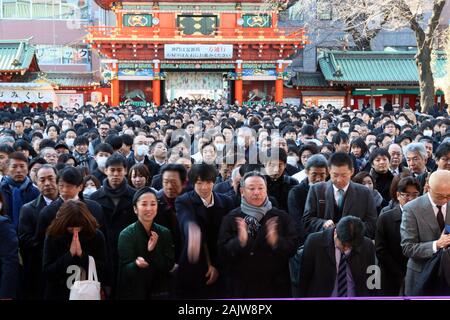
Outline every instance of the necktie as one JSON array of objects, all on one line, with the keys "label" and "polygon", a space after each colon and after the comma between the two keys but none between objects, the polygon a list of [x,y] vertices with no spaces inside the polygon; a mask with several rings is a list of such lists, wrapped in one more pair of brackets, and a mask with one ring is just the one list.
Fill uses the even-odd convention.
[{"label": "necktie", "polygon": [[344,197],[344,191],[343,189],[339,189],[338,192],[338,196],[337,203],[340,211],[341,210],[343,209]]},{"label": "necktie", "polygon": [[435,206],[438,208],[437,219],[439,226],[441,232],[442,232],[445,226],[445,224],[443,214],[441,208],[442,210],[442,206]]},{"label": "necktie", "polygon": [[338,297],[346,297],[347,295],[347,258],[345,254],[341,252],[341,258],[339,264],[338,272],[337,277],[337,293]]}]

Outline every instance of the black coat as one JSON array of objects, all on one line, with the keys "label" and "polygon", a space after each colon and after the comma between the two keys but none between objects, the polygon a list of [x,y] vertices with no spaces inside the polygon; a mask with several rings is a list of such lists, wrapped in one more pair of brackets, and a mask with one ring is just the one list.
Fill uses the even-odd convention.
[{"label": "black coat", "polygon": [[289,215],[293,218],[295,222],[295,226],[299,240],[300,245],[304,243],[306,234],[305,229],[303,223],[303,215],[306,201],[308,193],[310,188],[309,181],[306,177],[300,184],[293,187],[289,193],[288,198],[288,211]]},{"label": "black coat", "polygon": [[42,209],[47,206],[45,200],[41,194],[38,198],[24,205],[21,209],[18,229],[19,243],[21,255],[23,259],[24,275],[24,291],[26,298],[34,299],[38,299],[42,298],[42,249],[37,244],[35,237],[39,215]]},{"label": "black coat", "polygon": [[46,280],[45,299],[52,300],[69,300],[70,291],[67,287],[67,281],[71,274],[67,272],[69,266],[74,265],[82,267],[87,273],[89,264],[88,260],[88,256],[92,256],[95,260],[98,280],[101,284],[104,281],[107,267],[107,259],[105,238],[99,229],[93,238],[87,238],[82,231],[79,234],[80,243],[83,252],[81,257],[71,255],[70,251],[70,246],[72,239],[72,234],[67,233],[59,237],[47,236],[45,240],[43,259],[43,269]]},{"label": "black coat", "polygon": [[376,248],[376,253],[381,271],[381,277],[382,283],[381,287],[384,295],[394,296],[399,295],[400,289],[403,283],[404,278],[406,274],[406,269],[408,258],[404,256],[400,244],[401,240],[400,231],[400,227],[402,216],[401,208],[397,205],[395,208],[386,211],[380,215],[377,222],[377,226],[375,242]]},{"label": "black coat", "polygon": [[379,173],[377,172],[373,169],[371,169],[370,174],[373,178],[375,182],[374,188],[378,191],[386,202],[388,202],[391,200],[390,189],[394,176],[389,169],[386,173]]},{"label": "black coat", "polygon": [[108,178],[107,177],[107,175],[99,170],[97,167],[95,170],[90,173],[97,178],[99,180],[100,184],[102,184],[104,179]]},{"label": "black coat", "polygon": [[[219,270],[219,280],[222,267],[217,250],[217,244],[219,231],[222,219],[233,207],[233,203],[232,199],[224,195],[213,192],[214,202],[214,206],[210,208],[206,208],[201,199],[195,191],[190,191],[178,197],[175,203],[176,212],[182,234],[183,248],[179,261],[179,266],[177,278],[177,288],[182,297],[207,297],[213,295],[222,294],[219,292],[210,292],[218,289],[220,283],[216,281],[216,286],[210,286],[207,289],[205,277],[208,269],[207,256],[209,256],[212,265]],[[188,261],[187,254],[188,226],[190,222],[198,225],[202,234],[202,245],[198,263],[192,264]]]},{"label": "black coat", "polygon": [[114,276],[116,275],[118,263],[118,239],[121,231],[131,224],[136,222],[137,218],[132,205],[132,200],[136,190],[127,185],[127,192],[121,197],[117,207],[114,204],[112,199],[107,195],[103,186],[91,195],[90,200],[96,202],[102,209],[105,221],[105,228],[107,231],[107,243],[108,251],[110,255],[114,272]]},{"label": "black coat", "polygon": [[175,206],[170,206],[165,198],[163,190],[161,190],[157,193],[158,205],[158,211],[153,223],[166,227],[171,233],[175,249],[175,260],[177,263],[182,249],[181,245],[182,241],[180,228],[176,214]]},{"label": "black coat", "polygon": [[268,195],[273,197],[277,200],[278,208],[287,212],[288,208],[288,195],[290,191],[294,186],[298,185],[298,181],[290,176],[284,175],[278,179],[274,180],[266,176],[267,184]]},{"label": "black coat", "polygon": [[[283,211],[273,208],[265,214],[264,218],[260,221],[261,226],[255,238],[249,237],[246,247],[241,247],[239,243],[237,227],[235,220],[238,216],[243,218],[247,215],[241,212],[241,208],[237,208],[224,217],[220,230],[219,239],[219,251],[225,262],[227,283],[229,284],[229,292],[232,298],[258,298],[281,297],[290,297],[291,293],[289,269],[289,258],[295,254],[298,244],[298,237],[295,230],[293,219]],[[274,249],[268,245],[266,238],[266,221],[273,217],[278,217],[278,227],[279,241],[277,247]]]},{"label": "black coat", "polygon": [[[303,254],[301,261],[299,284],[300,297],[331,297],[335,284],[337,272],[335,252],[334,233],[334,228],[318,232],[310,235],[305,242]],[[355,292],[356,296],[369,296],[371,294],[367,286],[367,278],[371,275],[367,273],[367,267],[375,264],[375,249],[371,239],[365,238],[363,244],[357,248],[353,248],[348,261],[352,274],[353,280],[355,284]]]},{"label": "black coat", "polygon": [[18,290],[19,276],[19,263],[18,240],[14,226],[12,225],[7,217],[0,215],[0,299],[9,299],[16,298]]}]

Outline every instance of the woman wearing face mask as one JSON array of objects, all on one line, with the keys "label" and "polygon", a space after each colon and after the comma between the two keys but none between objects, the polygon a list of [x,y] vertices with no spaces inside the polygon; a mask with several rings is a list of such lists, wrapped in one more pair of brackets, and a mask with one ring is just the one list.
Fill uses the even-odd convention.
[{"label": "woman wearing face mask", "polygon": [[138,217],[138,221],[125,228],[120,234],[118,242],[119,266],[118,299],[126,299],[139,300],[169,298],[169,274],[175,263],[173,242],[170,230],[153,222],[158,210],[158,201],[155,191],[148,187],[137,190],[133,198],[133,205],[134,211]]},{"label": "woman wearing face mask", "polygon": [[88,175],[84,177],[83,182],[84,187],[83,190],[83,196],[85,199],[89,199],[92,193],[93,193],[98,190],[101,186],[101,185],[100,181],[94,176],[92,175]]},{"label": "woman wearing face mask", "polygon": [[129,185],[136,189],[139,189],[146,186],[149,186],[151,181],[150,173],[146,165],[142,164],[136,164],[131,167],[131,168],[128,175],[128,179]]}]

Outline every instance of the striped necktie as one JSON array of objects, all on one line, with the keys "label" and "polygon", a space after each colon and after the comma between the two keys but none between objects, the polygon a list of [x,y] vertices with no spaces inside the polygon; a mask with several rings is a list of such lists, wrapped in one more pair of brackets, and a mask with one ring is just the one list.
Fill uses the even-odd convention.
[{"label": "striped necktie", "polygon": [[338,297],[347,297],[347,256],[343,253],[341,253],[341,258],[339,264],[338,272],[337,277],[337,293]]}]

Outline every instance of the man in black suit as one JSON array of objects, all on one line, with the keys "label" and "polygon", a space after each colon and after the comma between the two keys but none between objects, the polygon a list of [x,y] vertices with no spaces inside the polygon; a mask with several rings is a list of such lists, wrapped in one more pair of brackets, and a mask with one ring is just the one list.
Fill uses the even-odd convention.
[{"label": "man in black suit", "polygon": [[367,296],[371,294],[367,285],[367,279],[371,272],[367,273],[368,267],[375,264],[375,249],[371,240],[364,237],[364,225],[360,218],[352,216],[346,216],[340,220],[336,227],[313,234],[306,240],[301,264],[299,282],[299,291],[301,297],[342,297]]},{"label": "man in black suit", "polygon": [[333,154],[330,158],[328,164],[330,179],[328,182],[321,182],[311,186],[308,195],[303,220],[307,234],[331,228],[343,217],[350,215],[358,216],[364,222],[367,236],[373,239],[375,235],[377,212],[373,197],[370,191],[367,187],[352,182],[351,178],[354,172],[353,163],[347,153],[338,152]]},{"label": "man in black suit", "polygon": [[318,154],[310,157],[306,164],[305,169],[307,177],[298,185],[291,189],[288,196],[288,213],[295,221],[297,234],[299,237],[300,245],[304,244],[305,234],[303,223],[303,215],[306,201],[310,186],[316,183],[325,181],[328,175],[327,160],[322,154]]},{"label": "man in black suit", "polygon": [[181,231],[183,244],[180,258],[176,284],[178,294],[183,298],[208,298],[225,295],[222,291],[222,278],[218,278],[223,272],[217,250],[218,236],[222,218],[233,209],[233,200],[225,195],[213,192],[213,188],[218,172],[214,165],[203,163],[193,165],[189,173],[189,180],[194,186],[194,190],[179,196],[175,202],[175,208]]},{"label": "man in black suit", "polygon": [[418,181],[414,177],[408,176],[401,179],[397,186],[397,196],[398,202],[393,209],[388,210],[382,213],[378,218],[375,242],[377,258],[378,258],[381,271],[382,291],[384,296],[396,296],[401,294],[401,289],[404,283],[404,279],[406,272],[408,258],[403,253],[400,244],[401,240],[400,231],[400,226],[402,218],[403,208],[408,202],[417,198],[420,194],[420,186]]},{"label": "man in black suit", "polygon": [[37,170],[36,179],[38,188],[41,193],[39,197],[32,201],[26,204],[21,208],[19,222],[18,231],[20,251],[23,259],[24,273],[24,298],[33,300],[42,298],[42,285],[41,281],[42,259],[37,249],[34,237],[35,235],[40,211],[45,207],[49,205],[58,198],[57,177],[57,171],[53,166],[46,164]]}]

